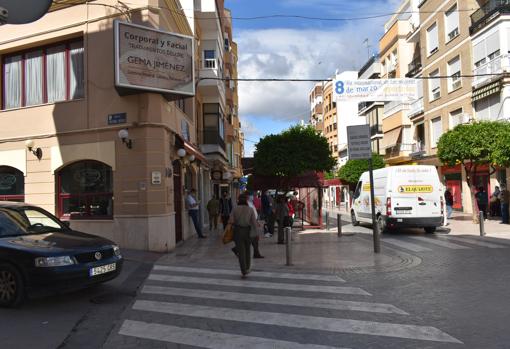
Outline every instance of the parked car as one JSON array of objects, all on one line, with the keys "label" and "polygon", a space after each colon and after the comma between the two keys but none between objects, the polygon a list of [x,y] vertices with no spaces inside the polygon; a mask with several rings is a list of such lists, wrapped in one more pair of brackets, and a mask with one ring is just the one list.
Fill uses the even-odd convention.
[{"label": "parked car", "polygon": [[119,248],[112,241],[92,235],[72,230],[67,223],[61,221],[43,209],[29,204],[12,202],[0,202],[0,307],[12,307],[20,305],[27,296],[48,294],[78,289],[114,279],[121,272],[123,260]]},{"label": "parked car", "polygon": [[[433,233],[443,222],[444,209],[443,188],[435,166],[419,165],[404,165],[402,166],[393,166],[375,170],[373,172],[374,181],[375,207],[377,223],[380,232],[401,227],[410,227],[423,228],[428,233]],[[353,196],[353,203],[351,211],[351,219],[353,226],[361,222],[372,223],[369,173],[365,172],[361,176]]]}]

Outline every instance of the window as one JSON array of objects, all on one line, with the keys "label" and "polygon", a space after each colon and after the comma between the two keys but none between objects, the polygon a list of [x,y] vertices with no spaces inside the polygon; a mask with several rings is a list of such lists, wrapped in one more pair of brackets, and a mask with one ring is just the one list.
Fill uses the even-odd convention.
[{"label": "window", "polygon": [[459,14],[457,10],[457,5],[454,5],[453,7],[448,10],[445,14],[446,40],[446,42],[450,41],[459,35]]},{"label": "window", "polygon": [[437,143],[443,132],[442,127],[442,122],[441,117],[439,117],[432,120],[431,121],[431,143],[433,148],[437,146]]},{"label": "window", "polygon": [[440,79],[436,77],[440,76],[439,75],[439,71],[437,68],[436,70],[430,73],[429,75],[430,79],[428,79],[429,87],[429,100],[432,101],[437,99],[440,98]]},{"label": "window", "polygon": [[7,109],[82,98],[84,97],[84,56],[83,40],[40,48],[7,56],[3,61],[3,109]]},{"label": "window", "polygon": [[432,26],[427,29],[427,49],[428,55],[430,55],[434,53],[438,50],[438,36],[437,25],[435,22]]},{"label": "window", "polygon": [[60,217],[64,217],[72,219],[111,219],[113,215],[113,178],[111,166],[95,161],[80,161],[67,166],[62,169],[57,173],[58,183],[58,212]]},{"label": "window", "polygon": [[453,128],[460,124],[464,123],[464,117],[463,110],[464,109],[460,108],[451,112],[450,113],[450,117],[451,123],[450,121],[451,128]]},{"label": "window", "polygon": [[185,112],[185,100],[183,99],[179,99],[175,101],[176,106],[183,112]]},{"label": "window", "polygon": [[15,168],[7,166],[0,166],[0,201],[11,201],[24,202],[24,173]]},{"label": "window", "polygon": [[455,90],[461,87],[461,71],[460,56],[458,56],[448,62],[447,68],[448,74],[450,77],[448,80],[448,91],[450,92]]},{"label": "window", "polygon": [[215,69],[216,67],[215,50],[204,50],[204,68],[206,68]]},{"label": "window", "polygon": [[499,94],[494,94],[490,96],[476,101],[475,104],[476,120],[498,120],[502,111],[501,99]]}]

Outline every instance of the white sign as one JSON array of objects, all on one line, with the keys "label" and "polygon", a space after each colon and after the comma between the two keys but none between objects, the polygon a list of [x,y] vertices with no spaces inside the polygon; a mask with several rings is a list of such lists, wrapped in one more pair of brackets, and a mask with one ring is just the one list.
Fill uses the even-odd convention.
[{"label": "white sign", "polygon": [[153,171],[151,174],[151,181],[153,185],[160,185],[162,181],[162,175],[160,171]]},{"label": "white sign", "polygon": [[163,31],[134,24],[116,21],[115,26],[115,85],[124,88],[145,90],[166,93],[189,95],[195,95],[194,66],[194,61],[193,57],[194,49],[193,37]]},{"label": "white sign", "polygon": [[358,125],[356,126],[347,126],[348,148],[349,160],[357,159],[370,159],[372,155],[371,148],[370,125]]},{"label": "white sign", "polygon": [[348,80],[335,79],[333,87],[334,93],[334,100],[339,101],[355,101],[359,102],[372,101],[408,101],[418,99],[418,85],[416,79],[370,79]]}]

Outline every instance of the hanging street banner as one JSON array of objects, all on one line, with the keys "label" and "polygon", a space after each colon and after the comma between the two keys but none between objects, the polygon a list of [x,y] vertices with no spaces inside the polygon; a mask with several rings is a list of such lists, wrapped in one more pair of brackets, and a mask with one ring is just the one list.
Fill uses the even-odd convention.
[{"label": "hanging street banner", "polygon": [[335,79],[333,82],[333,91],[335,101],[367,102],[372,101],[409,101],[418,99],[418,85],[416,79],[409,79],[369,79],[347,80]]},{"label": "hanging street banner", "polygon": [[194,69],[194,60],[193,56],[194,50],[193,37],[159,30],[129,23],[115,21],[115,85],[120,88],[150,91],[172,94],[193,96],[195,92]]},{"label": "hanging street banner", "polygon": [[370,159],[372,155],[371,146],[370,125],[357,125],[355,126],[347,126],[348,148],[348,152],[349,160],[360,159]]}]

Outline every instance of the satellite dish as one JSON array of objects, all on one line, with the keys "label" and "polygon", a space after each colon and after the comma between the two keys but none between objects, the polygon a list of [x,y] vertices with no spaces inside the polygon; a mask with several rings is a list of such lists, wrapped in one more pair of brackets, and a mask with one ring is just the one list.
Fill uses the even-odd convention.
[{"label": "satellite dish", "polygon": [[0,24],[23,24],[33,22],[41,18],[45,14],[46,14],[52,3],[52,0],[0,0]]}]

